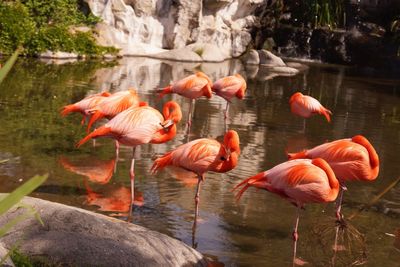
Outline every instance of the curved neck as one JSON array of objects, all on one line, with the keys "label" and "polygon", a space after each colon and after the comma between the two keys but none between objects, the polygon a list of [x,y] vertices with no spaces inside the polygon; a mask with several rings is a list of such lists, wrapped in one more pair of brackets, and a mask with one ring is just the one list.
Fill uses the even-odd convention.
[{"label": "curved neck", "polygon": [[174,138],[176,134],[177,130],[177,128],[175,124],[173,124],[168,130],[164,129],[159,130],[151,140],[150,143],[157,144],[164,143]]},{"label": "curved neck", "polygon": [[370,163],[370,165],[372,169],[379,168],[379,158],[374,148],[368,140],[364,137],[360,135],[359,135],[352,137],[352,141],[361,145],[366,148],[366,149],[368,152]]},{"label": "curved neck", "polygon": [[238,158],[239,156],[237,152],[232,152],[228,160],[224,161],[216,171],[219,172],[226,172],[231,170],[237,166],[238,162]]},{"label": "curved neck", "polygon": [[322,169],[326,174],[328,179],[329,185],[331,189],[330,196],[334,199],[332,200],[336,199],[336,198],[338,194],[340,185],[332,169],[325,160],[321,159],[322,158],[312,159],[312,164]]}]

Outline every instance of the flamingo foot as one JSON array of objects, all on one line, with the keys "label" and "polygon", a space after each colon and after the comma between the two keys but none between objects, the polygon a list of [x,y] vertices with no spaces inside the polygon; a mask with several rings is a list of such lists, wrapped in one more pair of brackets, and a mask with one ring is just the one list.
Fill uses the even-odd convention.
[{"label": "flamingo foot", "polygon": [[293,231],[292,235],[293,239],[293,241],[297,242],[295,241],[297,241],[299,236],[298,235],[297,231]]}]

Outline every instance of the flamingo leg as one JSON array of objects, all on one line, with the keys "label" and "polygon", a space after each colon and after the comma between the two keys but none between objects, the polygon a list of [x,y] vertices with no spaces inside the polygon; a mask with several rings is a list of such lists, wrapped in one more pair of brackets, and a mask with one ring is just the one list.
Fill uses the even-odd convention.
[{"label": "flamingo leg", "polygon": [[129,214],[128,221],[131,221],[133,208],[134,198],[134,177],[135,179],[134,168],[135,161],[134,157],[135,151],[135,147],[133,147],[132,150],[132,159],[130,169],[130,174],[131,192],[131,197],[130,210]]},{"label": "flamingo leg", "polygon": [[293,267],[295,266],[297,250],[298,230],[297,232],[299,221],[300,209],[300,205],[297,205],[297,215],[296,217],[294,229],[292,234],[293,236],[294,245],[293,248]]},{"label": "flamingo leg", "polygon": [[200,197],[200,193],[201,183],[203,180],[203,175],[199,175],[198,177],[198,181],[197,186],[195,198],[195,216],[192,228],[192,247],[194,248],[196,247],[195,240],[196,230],[197,226],[197,222],[199,207]]},{"label": "flamingo leg", "polygon": [[86,115],[83,115],[83,117],[81,121],[81,125],[84,125],[86,121]]},{"label": "flamingo leg", "polygon": [[194,106],[194,101],[196,100],[192,99],[190,100],[189,115],[188,113],[187,127],[187,142],[189,142],[189,138],[191,130],[192,120],[192,110]]},{"label": "flamingo leg", "polygon": [[229,104],[229,102],[227,101],[225,110],[224,115],[224,119],[227,120],[228,118]]},{"label": "flamingo leg", "polygon": [[336,213],[336,217],[339,222],[341,222],[343,219],[343,214],[341,212],[341,208],[343,197],[343,193],[348,189],[343,185],[341,183],[340,188],[339,197],[337,202]]},{"label": "flamingo leg", "polygon": [[116,139],[115,142],[115,157],[116,155],[115,160],[114,173],[116,173],[117,168],[117,164],[119,160],[119,148],[120,146],[118,141]]}]

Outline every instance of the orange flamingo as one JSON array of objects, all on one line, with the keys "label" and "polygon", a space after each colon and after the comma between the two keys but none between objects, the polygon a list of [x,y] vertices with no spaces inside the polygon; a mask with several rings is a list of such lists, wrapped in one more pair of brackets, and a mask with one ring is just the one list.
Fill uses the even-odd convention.
[{"label": "orange flamingo", "polygon": [[321,105],[319,101],[314,98],[310,96],[304,95],[300,92],[296,92],[296,93],[292,95],[289,101],[289,102],[291,108],[291,112],[296,115],[300,116],[304,118],[308,118],[313,115],[316,114],[320,114],[324,116],[329,123],[331,120],[330,115],[332,115],[332,112]]},{"label": "orange flamingo", "polygon": [[222,78],[213,83],[212,87],[212,91],[219,96],[223,98],[227,101],[225,112],[224,115],[227,119],[229,104],[232,98],[236,96],[237,98],[242,99],[244,98],[245,93],[247,86],[247,84],[243,77],[239,74],[235,74],[235,75]]},{"label": "orange flamingo", "polygon": [[209,139],[205,138],[194,140],[185,144],[181,145],[175,149],[156,159],[151,169],[152,173],[154,173],[163,168],[169,165],[180,167],[193,172],[197,174],[198,178],[195,200],[195,218],[194,222],[196,223],[200,198],[200,189],[201,183],[204,179],[204,173],[208,171],[218,172],[222,173],[227,172],[235,168],[238,162],[238,158],[240,153],[239,141],[239,137],[236,131],[230,129],[224,136],[223,144],[213,139]]},{"label": "orange flamingo", "polygon": [[180,107],[175,101],[168,101],[163,108],[163,115],[157,110],[148,106],[142,106],[134,108],[130,108],[120,113],[103,126],[100,127],[89,134],[77,143],[77,147],[79,147],[90,139],[92,138],[105,137],[110,137],[125,145],[133,147],[133,155],[131,163],[130,172],[132,204],[134,200],[134,155],[135,147],[139,145],[148,143],[157,144],[166,142],[172,139],[176,134],[176,124],[181,120],[182,116]]},{"label": "orange flamingo", "polygon": [[61,113],[62,116],[67,116],[69,113],[74,112],[78,112],[82,114],[83,116],[81,123],[83,125],[86,119],[86,116],[90,116],[89,111],[90,110],[94,108],[100,103],[107,97],[111,95],[109,92],[104,92],[96,94],[90,95],[79,101],[73,104],[67,105],[62,108]]},{"label": "orange flamingo", "polygon": [[297,232],[299,220],[300,208],[303,208],[305,203],[321,203],[334,201],[337,197],[339,190],[339,183],[332,169],[326,161],[320,158],[312,159],[299,159],[282,163],[268,170],[246,179],[237,185],[234,190],[241,188],[237,195],[238,201],[243,193],[251,186],[263,189],[276,194],[288,200],[297,207],[297,215],[293,232],[294,247],[293,254],[293,266],[295,265],[296,257],[298,234]]},{"label": "orange flamingo", "polygon": [[61,157],[59,161],[62,166],[67,170],[74,173],[85,176],[91,181],[96,183],[103,184],[107,184],[110,180],[112,178],[115,165],[115,159],[107,160],[89,159],[81,160],[78,162],[72,162],[65,157]]},{"label": "orange flamingo", "polygon": [[170,85],[162,89],[160,94],[160,98],[167,94],[175,93],[190,99],[190,103],[188,121],[188,126],[191,127],[191,118],[193,102],[196,99],[205,95],[208,99],[212,97],[212,91],[211,89],[212,85],[212,81],[207,75],[202,72],[198,72],[185,78],[174,82]]},{"label": "orange flamingo", "polygon": [[88,124],[87,131],[89,132],[91,127],[93,123],[102,118],[112,119],[114,117],[119,113],[131,107],[136,107],[144,104],[144,102],[140,102],[136,91],[134,88],[124,91],[117,92],[113,94],[96,106],[88,111],[92,116]]},{"label": "orange flamingo", "polygon": [[327,161],[332,168],[341,184],[341,191],[337,207],[336,214],[338,220],[342,220],[341,205],[343,194],[343,190],[346,190],[344,182],[357,180],[362,181],[371,181],[377,178],[379,171],[379,157],[371,143],[362,135],[358,135],[351,138],[341,139],[323,144],[308,150],[297,153],[288,153],[288,158],[291,159],[307,158],[311,159],[316,158],[322,158]]}]

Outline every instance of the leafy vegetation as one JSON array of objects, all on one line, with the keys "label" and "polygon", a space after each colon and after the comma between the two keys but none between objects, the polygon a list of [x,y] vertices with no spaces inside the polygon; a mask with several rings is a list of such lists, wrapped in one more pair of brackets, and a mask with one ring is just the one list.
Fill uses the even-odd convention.
[{"label": "leafy vegetation", "polygon": [[111,47],[105,47],[97,45],[94,38],[94,33],[93,26],[100,20],[91,13],[85,14],[81,10],[84,6],[84,2],[80,0],[9,0],[0,2],[0,53],[11,54],[17,47],[22,46],[25,48],[22,54],[33,55],[49,50],[54,51],[72,52],[82,55],[99,55],[107,53],[116,53],[118,49]]}]

